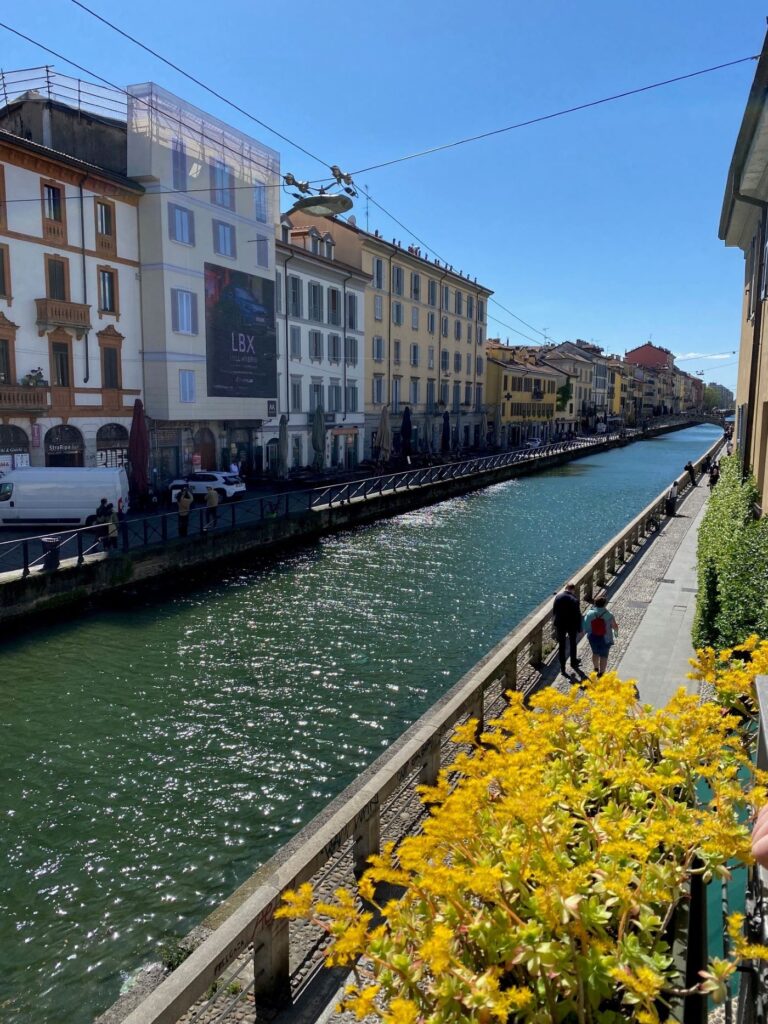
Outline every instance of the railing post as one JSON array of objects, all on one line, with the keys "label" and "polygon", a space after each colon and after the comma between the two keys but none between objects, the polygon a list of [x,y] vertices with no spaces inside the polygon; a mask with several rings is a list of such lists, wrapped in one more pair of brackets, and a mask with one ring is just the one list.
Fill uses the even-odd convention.
[{"label": "railing post", "polygon": [[422,761],[419,774],[419,780],[421,785],[434,785],[437,780],[440,768],[441,745],[439,736],[432,739],[422,754]]},{"label": "railing post", "polygon": [[529,661],[531,665],[536,666],[541,665],[543,660],[543,629],[540,625],[531,633]]},{"label": "railing post", "polygon": [[81,530],[77,530],[77,567],[81,566],[84,562],[83,543],[83,535]]},{"label": "railing post", "polygon": [[475,738],[478,742],[484,729],[485,720],[484,717],[484,686],[481,685],[478,692],[473,699],[468,712],[470,718],[476,719],[477,723],[475,730]]},{"label": "railing post", "polygon": [[23,577],[27,577],[30,573],[29,562],[29,544],[27,540],[24,540],[22,545],[23,551]]},{"label": "railing post", "polygon": [[507,658],[503,664],[502,669],[504,678],[503,693],[510,691],[516,691],[518,682],[518,652],[516,651]]},{"label": "railing post", "polygon": [[353,854],[353,868],[355,876],[359,878],[367,868],[369,858],[380,852],[380,813],[378,793],[361,814],[365,819],[358,822],[355,827]]},{"label": "railing post", "polygon": [[122,548],[123,552],[129,552],[130,543],[128,529],[128,525],[126,521],[122,521],[120,524],[120,528],[122,543]]},{"label": "railing post", "polygon": [[616,547],[614,544],[606,559],[606,571],[609,576],[615,575],[616,569]]},{"label": "railing post", "polygon": [[289,947],[289,920],[275,918],[273,909],[271,920],[254,935],[254,993],[255,997],[267,997],[270,1004],[282,1001],[290,992]]},{"label": "railing post", "polygon": [[591,572],[584,583],[584,600],[592,602],[594,595],[594,572]]}]

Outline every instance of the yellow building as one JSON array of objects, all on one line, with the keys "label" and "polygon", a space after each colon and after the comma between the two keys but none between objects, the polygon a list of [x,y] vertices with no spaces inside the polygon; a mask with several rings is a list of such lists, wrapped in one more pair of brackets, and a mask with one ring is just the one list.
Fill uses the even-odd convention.
[{"label": "yellow building", "polygon": [[566,381],[566,376],[555,369],[539,364],[530,350],[502,345],[498,338],[487,342],[487,396],[488,412],[495,444],[505,447],[513,447],[531,438],[549,440],[553,435],[553,426],[557,412],[557,391]]},{"label": "yellow building", "polygon": [[360,230],[353,218],[343,221],[296,214],[287,219],[293,229],[315,226],[322,235],[331,234],[337,258],[372,276],[365,298],[365,454],[370,457],[376,450],[376,432],[384,404],[389,406],[393,434],[397,445],[402,413],[409,406],[412,418],[412,449],[439,448],[443,413],[449,412],[453,450],[480,446],[483,423],[490,419],[485,409],[487,304],[492,291],[450,267],[427,258],[414,246],[403,247],[395,240],[387,241],[377,233]]}]

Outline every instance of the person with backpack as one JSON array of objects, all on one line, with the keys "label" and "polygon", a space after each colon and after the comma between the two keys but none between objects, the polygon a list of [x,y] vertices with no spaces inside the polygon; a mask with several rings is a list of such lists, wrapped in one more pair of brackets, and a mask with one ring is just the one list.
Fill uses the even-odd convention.
[{"label": "person with backpack", "polygon": [[607,608],[607,599],[602,596],[594,599],[592,606],[584,616],[584,630],[592,651],[594,667],[599,677],[606,671],[607,661],[609,650],[614,641],[614,633],[618,632],[618,624],[615,618]]}]

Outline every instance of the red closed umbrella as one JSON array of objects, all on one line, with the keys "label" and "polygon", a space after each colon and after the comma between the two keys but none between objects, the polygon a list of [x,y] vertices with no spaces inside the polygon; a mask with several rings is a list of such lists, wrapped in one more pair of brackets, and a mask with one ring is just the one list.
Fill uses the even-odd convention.
[{"label": "red closed umbrella", "polygon": [[143,404],[139,398],[134,401],[133,416],[129,435],[128,454],[131,491],[138,499],[147,496],[149,486],[148,475],[149,449],[149,438]]}]

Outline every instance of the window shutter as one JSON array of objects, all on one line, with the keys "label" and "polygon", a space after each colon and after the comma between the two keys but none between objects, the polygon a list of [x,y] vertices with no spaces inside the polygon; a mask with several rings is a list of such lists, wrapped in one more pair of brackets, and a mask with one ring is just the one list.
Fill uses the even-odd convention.
[{"label": "window shutter", "polygon": [[171,301],[172,323],[172,330],[177,332],[179,329],[179,294],[178,290],[171,288]]},{"label": "window shutter", "polygon": [[197,335],[198,331],[198,322],[197,299],[197,295],[194,293],[190,293],[191,311],[192,333]]}]

